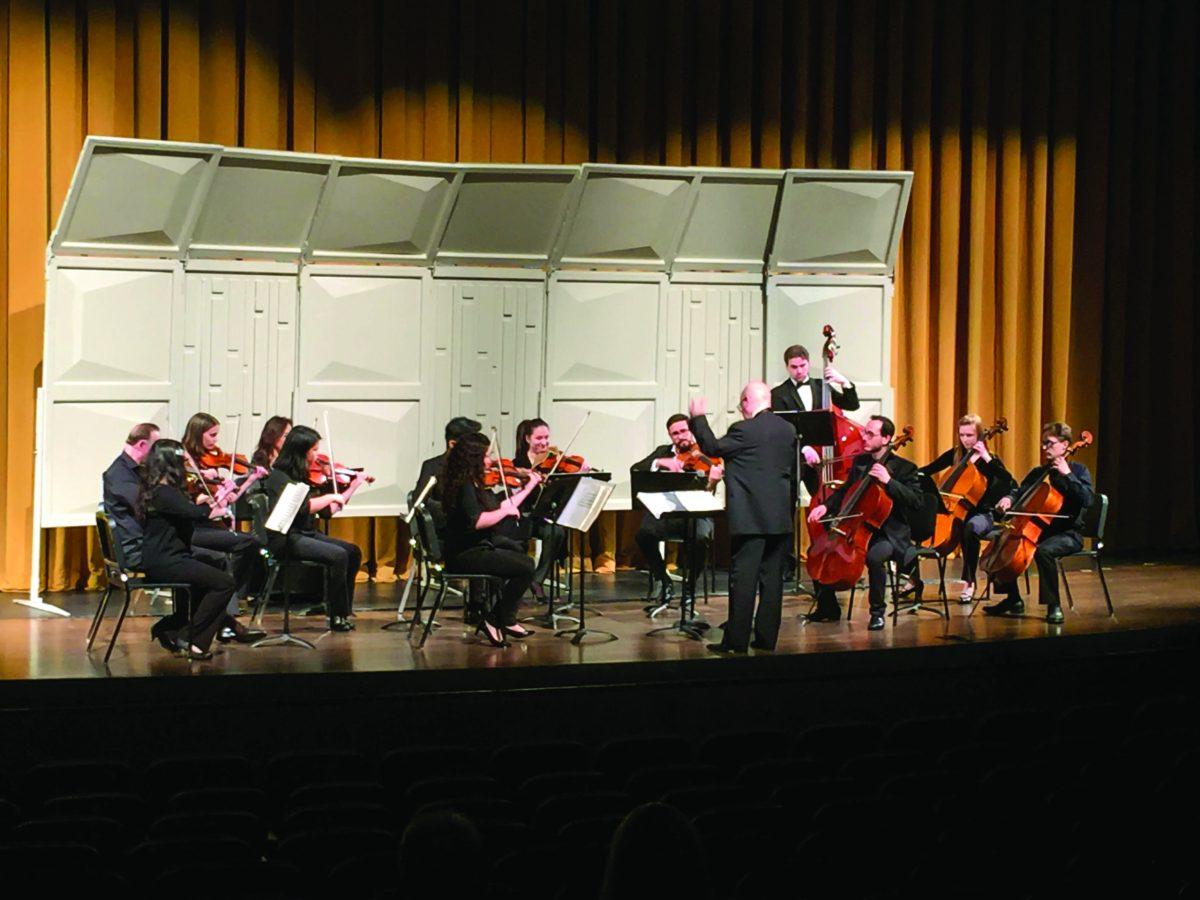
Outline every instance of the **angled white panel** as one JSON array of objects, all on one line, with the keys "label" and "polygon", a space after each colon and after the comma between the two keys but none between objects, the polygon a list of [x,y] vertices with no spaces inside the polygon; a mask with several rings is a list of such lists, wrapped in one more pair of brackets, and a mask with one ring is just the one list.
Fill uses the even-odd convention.
[{"label": "angled white panel", "polygon": [[912,172],[789,170],[786,174],[778,221],[769,265],[772,272],[812,272],[892,275],[911,188]]},{"label": "angled white panel", "polygon": [[696,199],[672,267],[673,271],[688,270],[715,270],[761,272],[765,266],[775,214],[782,187],[783,171],[697,170]]},{"label": "angled white panel", "polygon": [[693,200],[692,182],[695,176],[690,170],[642,166],[603,166],[589,164],[582,166],[580,186],[556,253],[557,267],[604,268],[662,271],[670,268]]},{"label": "angled white panel", "polygon": [[276,154],[229,150],[220,157],[196,225],[188,251],[190,257],[265,257],[275,259],[295,259],[299,257],[309,231],[332,161],[320,157],[281,153]]},{"label": "angled white panel", "polygon": [[890,381],[891,303],[892,286],[889,279],[851,276],[780,276],[769,280],[767,302],[766,374],[768,383],[777,384],[787,377],[781,354],[791,344],[802,343],[810,352],[815,373],[821,370],[820,354],[823,343],[822,330],[827,323],[834,327],[841,349],[835,360],[835,367],[854,382],[861,404],[861,409],[847,415],[860,421],[878,411],[891,416],[895,392]]},{"label": "angled white panel", "polygon": [[357,494],[342,516],[396,515],[404,510],[404,498],[415,482],[419,466],[445,420],[435,422],[434,360],[435,326],[431,280],[427,271],[388,269],[380,267],[311,266],[301,274],[299,318],[300,337],[294,420],[325,433],[324,415],[328,412],[334,454],[341,463],[364,467],[377,479]]},{"label": "angled white panel", "polygon": [[437,263],[544,266],[548,263],[567,208],[578,173],[577,167],[493,166],[475,166],[464,169],[451,214],[437,251]]},{"label": "angled white panel", "polygon": [[331,174],[309,241],[309,257],[316,260],[347,259],[393,261],[423,264],[430,261],[437,236],[441,233],[452,202],[458,173],[456,167],[366,160],[341,160]]},{"label": "angled white panel", "polygon": [[571,452],[583,454],[592,468],[612,473],[612,482],[616,488],[605,508],[612,510],[627,510],[631,508],[629,467],[666,440],[664,425],[665,419],[655,398],[619,400],[595,398],[556,398],[545,404],[541,415],[551,426],[553,440],[563,443],[573,434],[585,415],[590,414]]}]

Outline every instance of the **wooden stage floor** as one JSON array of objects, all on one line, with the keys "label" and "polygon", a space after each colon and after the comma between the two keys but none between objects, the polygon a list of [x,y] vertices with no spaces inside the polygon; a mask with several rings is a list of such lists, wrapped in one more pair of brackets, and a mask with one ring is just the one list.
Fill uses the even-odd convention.
[{"label": "wooden stage floor", "polygon": [[[85,636],[99,594],[50,595],[49,602],[60,602],[74,613],[70,620],[34,612],[8,602],[0,613],[0,680],[81,679],[235,675],[345,673],[393,673],[465,670],[525,670],[528,677],[541,668],[701,661],[716,668],[732,662],[707,652],[703,643],[677,635],[648,636],[649,629],[669,622],[665,614],[652,624],[642,612],[643,600],[603,599],[589,607],[588,625],[617,635],[616,641],[578,646],[541,628],[535,636],[502,649],[491,647],[463,628],[460,610],[446,610],[441,617],[442,625],[419,652],[404,630],[383,631],[381,626],[394,619],[394,607],[401,586],[373,586],[365,594],[366,605],[376,607],[357,614],[357,631],[347,634],[323,633],[324,618],[293,618],[293,632],[317,643],[315,651],[293,646],[260,648],[225,644],[211,662],[193,663],[169,656],[148,639],[149,616],[129,617],[107,668],[102,656],[113,619],[107,619],[95,650],[84,653]],[[806,596],[787,595],[778,649],[773,655],[751,652],[751,656],[807,657],[810,665],[820,656],[911,648],[933,648],[1108,634],[1200,625],[1200,564],[1190,562],[1117,563],[1106,571],[1117,615],[1108,617],[1097,577],[1088,570],[1071,571],[1075,608],[1060,627],[1044,623],[1036,599],[1036,577],[1025,617],[993,619],[956,602],[958,581],[950,581],[951,614],[948,622],[929,612],[904,615],[880,632],[867,632],[865,594],[857,595],[853,622],[803,625],[796,618],[810,606]],[[637,573],[589,577],[589,598],[636,597],[645,586],[645,576]],[[714,626],[706,640],[717,641],[727,608],[723,595],[697,608]],[[282,617],[270,613],[264,627],[277,632]],[[936,593],[934,584],[927,585],[926,598]]]}]

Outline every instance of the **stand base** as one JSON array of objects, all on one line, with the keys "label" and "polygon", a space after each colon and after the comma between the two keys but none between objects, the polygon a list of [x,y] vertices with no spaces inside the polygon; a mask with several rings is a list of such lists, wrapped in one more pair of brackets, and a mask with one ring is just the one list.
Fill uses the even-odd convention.
[{"label": "stand base", "polygon": [[252,644],[252,648],[257,648],[267,646],[297,645],[311,650],[315,649],[315,645],[306,640],[297,637],[287,632],[276,635],[273,635],[259,640]]},{"label": "stand base", "polygon": [[559,620],[572,622],[578,624],[579,618],[559,613],[558,609],[566,608],[565,605],[554,610],[540,615],[526,617],[519,620],[522,623],[528,623],[537,625],[543,628],[554,630],[558,628]]},{"label": "stand base", "polygon": [[555,632],[555,637],[563,637],[571,634],[571,643],[577,646],[582,644],[586,637],[593,635],[600,635],[604,637],[603,643],[614,641],[618,639],[616,635],[612,633],[595,629],[580,627],[579,628],[562,630]]},{"label": "stand base", "polygon": [[46,603],[38,597],[31,597],[29,598],[17,598],[12,602],[34,610],[62,617],[71,617],[71,613],[57,606]]}]

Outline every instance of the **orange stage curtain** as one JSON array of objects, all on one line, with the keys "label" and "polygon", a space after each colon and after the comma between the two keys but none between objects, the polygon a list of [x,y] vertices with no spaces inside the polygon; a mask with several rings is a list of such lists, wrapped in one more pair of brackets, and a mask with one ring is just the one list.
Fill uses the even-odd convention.
[{"label": "orange stage curtain", "polygon": [[[922,460],[951,444],[958,414],[1007,415],[1014,428],[998,445],[1011,467],[1022,471],[1035,462],[1039,424],[1059,417],[1097,432],[1097,448],[1083,456],[1113,500],[1111,546],[1129,551],[1194,549],[1197,545],[1195,298],[1197,18],[1193,2],[878,0],[576,0],[467,0],[420,3],[283,0],[0,0],[0,439],[5,463],[0,485],[0,585],[17,590],[28,584],[34,394],[41,377],[44,249],[85,134],[93,133],[409,159],[567,163],[590,160],[685,165],[907,168],[917,173],[897,270],[892,377],[898,422],[914,424]],[[83,529],[48,534],[44,578],[50,590],[86,584],[92,547]],[[339,525],[362,540],[373,526],[382,564],[394,565],[395,525]],[[628,551],[628,528],[608,526],[597,554]]]}]

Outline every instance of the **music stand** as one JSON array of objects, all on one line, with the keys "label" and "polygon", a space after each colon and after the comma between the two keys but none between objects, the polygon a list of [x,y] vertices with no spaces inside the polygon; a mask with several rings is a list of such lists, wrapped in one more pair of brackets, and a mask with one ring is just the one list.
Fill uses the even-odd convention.
[{"label": "music stand", "polygon": [[[571,636],[571,643],[579,647],[589,635],[602,635],[605,643],[619,639],[614,633],[586,627],[586,569],[582,560],[582,554],[586,546],[586,537],[596,516],[590,516],[584,527],[579,527],[576,519],[563,520],[575,512],[569,502],[580,488],[583,480],[607,482],[611,481],[611,472],[587,472],[560,476],[564,481],[572,486],[565,499],[561,498],[553,521],[565,529],[567,536],[567,581],[569,606],[573,591],[572,535],[578,535],[581,562],[579,573],[578,623],[576,627],[555,631],[555,637]],[[611,496],[611,488],[607,488],[607,494]]]},{"label": "music stand", "polygon": [[[590,471],[586,473],[557,473],[546,480],[528,515],[531,521],[543,521],[556,524],[558,512],[570,497],[581,478],[592,478],[603,481],[609,481],[612,475],[606,472]],[[562,566],[558,558],[552,561],[549,576],[549,588],[546,592],[546,610],[544,614],[529,616],[520,620],[549,629],[557,629],[559,619],[578,623],[579,619],[561,612],[574,606],[572,594],[572,566],[569,546],[567,546],[567,601],[556,606],[556,600],[562,600]]]}]

